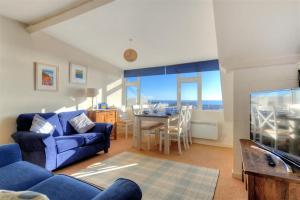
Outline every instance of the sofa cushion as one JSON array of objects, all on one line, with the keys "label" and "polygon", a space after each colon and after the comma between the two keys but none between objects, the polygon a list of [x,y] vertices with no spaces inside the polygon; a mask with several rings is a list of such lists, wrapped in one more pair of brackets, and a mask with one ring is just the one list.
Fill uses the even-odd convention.
[{"label": "sofa cushion", "polygon": [[75,130],[79,133],[85,133],[94,127],[96,125],[85,115],[87,114],[84,113],[80,114],[80,115],[73,118],[69,120],[69,122]]},{"label": "sofa cushion", "polygon": [[32,164],[25,161],[19,161],[5,166],[0,168],[0,189],[9,190],[19,191],[26,190],[36,184],[52,176],[53,176],[53,174],[42,168],[38,166]]},{"label": "sofa cushion", "polygon": [[33,119],[31,128],[30,129],[31,132],[46,134],[51,134],[53,133],[55,129],[54,126],[45,119],[44,118],[37,114],[36,114]]},{"label": "sofa cushion", "polygon": [[58,136],[62,136],[63,134],[63,130],[59,119],[57,114],[55,113],[31,113],[27,114],[22,114],[18,116],[17,121],[17,130],[20,131],[30,131],[30,130],[34,116],[37,114],[45,119],[55,127],[55,129],[52,135],[55,137]]},{"label": "sofa cushion", "polygon": [[28,189],[28,190],[37,192],[45,194],[49,199],[54,200],[78,200],[91,199],[93,198],[102,191],[99,189],[93,186],[86,183],[70,177],[62,175],[56,175]]},{"label": "sofa cushion", "polygon": [[93,144],[95,143],[99,143],[105,140],[105,136],[104,133],[85,133],[81,134],[77,134],[75,135],[82,136],[84,139],[85,145]]},{"label": "sofa cushion", "polygon": [[55,137],[56,145],[57,145],[57,149],[58,153],[59,153],[75,148],[79,147],[84,145],[84,138],[78,135],[71,135],[69,136],[63,136]]},{"label": "sofa cushion", "polygon": [[59,119],[62,127],[62,129],[64,133],[64,135],[70,135],[76,133],[78,133],[72,126],[69,122],[69,120],[70,120],[75,117],[81,115],[79,114],[85,113],[86,115],[86,111],[82,110],[78,111],[66,112],[63,112],[58,114]]},{"label": "sofa cushion", "polygon": [[20,192],[5,190],[0,190],[0,199],[7,200],[49,200],[48,197],[43,194],[35,192],[29,191],[18,191]]}]

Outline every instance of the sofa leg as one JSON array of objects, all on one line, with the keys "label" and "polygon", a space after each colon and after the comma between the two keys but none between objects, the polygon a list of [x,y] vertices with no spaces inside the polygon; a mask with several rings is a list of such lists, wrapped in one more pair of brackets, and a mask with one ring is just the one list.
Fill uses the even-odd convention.
[{"label": "sofa leg", "polygon": [[104,151],[104,153],[108,153],[108,148],[105,148]]}]

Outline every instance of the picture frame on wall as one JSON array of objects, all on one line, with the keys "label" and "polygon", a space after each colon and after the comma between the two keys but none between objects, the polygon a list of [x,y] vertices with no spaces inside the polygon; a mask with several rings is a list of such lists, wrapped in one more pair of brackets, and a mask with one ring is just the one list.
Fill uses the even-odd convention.
[{"label": "picture frame on wall", "polygon": [[87,82],[87,67],[85,66],[80,65],[72,63],[70,63],[70,74],[69,72],[70,78],[70,83],[79,84],[86,84]]},{"label": "picture frame on wall", "polygon": [[48,64],[36,62],[34,63],[35,81],[35,90],[50,91],[58,91],[59,83],[58,85],[59,73],[59,66],[55,65]]}]

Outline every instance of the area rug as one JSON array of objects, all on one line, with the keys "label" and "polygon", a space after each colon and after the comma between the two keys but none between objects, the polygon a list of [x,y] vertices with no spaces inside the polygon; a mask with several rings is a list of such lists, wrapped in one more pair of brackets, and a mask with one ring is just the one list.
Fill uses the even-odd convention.
[{"label": "area rug", "polygon": [[96,163],[81,171],[72,175],[77,178],[87,181],[95,185],[106,188],[111,185],[114,181],[120,177],[131,179],[137,183],[141,188],[143,195],[143,200],[197,200],[209,200],[213,199],[219,173],[219,171],[215,169],[204,168],[172,161],[161,159],[159,159],[128,152],[124,152],[119,154],[100,163]]}]

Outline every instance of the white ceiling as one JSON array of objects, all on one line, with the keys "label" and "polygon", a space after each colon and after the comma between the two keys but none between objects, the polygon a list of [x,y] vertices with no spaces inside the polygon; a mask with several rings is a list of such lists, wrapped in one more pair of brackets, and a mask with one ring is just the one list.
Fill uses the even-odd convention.
[{"label": "white ceiling", "polygon": [[87,1],[85,0],[0,0],[0,15],[20,21],[27,24],[31,24],[41,20],[46,17],[54,15],[58,13],[75,5],[77,5],[81,3]]},{"label": "white ceiling", "polygon": [[[217,58],[217,49],[212,0],[206,0],[116,0],[111,3],[88,12],[84,14],[48,28],[44,31],[52,36],[97,57],[124,69],[141,67],[156,66]],[[133,63],[128,64],[123,58],[123,51],[129,47],[129,38],[134,39],[131,46],[138,51],[138,59]]]},{"label": "white ceiling", "polygon": [[[300,0],[168,0],[115,0],[113,2],[46,29],[44,31],[54,37],[99,58],[125,69],[141,67],[155,66],[219,58],[224,69],[234,69],[246,67],[295,62],[300,61]],[[27,24],[31,24],[66,9],[79,4],[88,0],[0,0],[0,15],[15,19]],[[133,38],[132,47],[138,51],[138,60],[134,63],[129,64],[123,60],[123,51],[129,47],[128,38]]]},{"label": "white ceiling", "polygon": [[217,33],[218,49],[219,58],[224,69],[233,69],[249,67],[258,67],[268,65],[290,63],[294,63],[299,62],[300,58],[300,0],[238,0],[214,0],[214,8],[216,28]]}]

